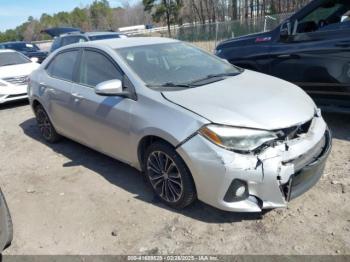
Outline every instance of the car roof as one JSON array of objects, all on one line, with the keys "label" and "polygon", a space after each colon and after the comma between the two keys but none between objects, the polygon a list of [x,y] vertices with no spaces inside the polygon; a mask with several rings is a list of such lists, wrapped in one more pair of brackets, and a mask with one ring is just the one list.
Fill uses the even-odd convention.
[{"label": "car roof", "polygon": [[65,33],[59,36],[61,37],[74,36],[81,35],[89,37],[91,36],[108,35],[121,35],[121,33],[115,32],[108,32],[110,31],[104,32],[86,32],[84,33],[75,31],[73,32]]},{"label": "car roof", "polygon": [[100,47],[107,46],[113,49],[117,49],[131,47],[150,45],[161,44],[171,43],[175,43],[180,42],[180,41],[172,39],[160,37],[132,37],[130,38],[110,39],[85,42],[81,43],[74,44],[67,46],[68,48],[77,47]]},{"label": "car roof", "polygon": [[116,32],[86,32],[85,35],[89,36],[93,36],[106,35],[120,35],[120,33]]}]

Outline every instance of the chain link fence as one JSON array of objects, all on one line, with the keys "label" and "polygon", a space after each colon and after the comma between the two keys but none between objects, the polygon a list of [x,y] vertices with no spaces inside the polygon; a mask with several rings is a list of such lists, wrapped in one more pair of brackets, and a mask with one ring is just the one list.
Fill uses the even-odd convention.
[{"label": "chain link fence", "polygon": [[[267,31],[274,29],[283,21],[290,17],[292,13],[285,13],[281,14],[278,14],[239,20],[222,22],[201,24],[184,24],[180,26],[171,26],[171,33],[170,37],[183,41],[189,42],[201,48],[211,52],[215,49],[216,45],[222,41],[236,37],[249,34]],[[140,36],[152,36],[169,37],[168,31],[167,27],[159,27],[140,31],[129,34],[129,37]],[[50,41],[43,41],[39,43],[41,49],[48,50],[51,44]]]},{"label": "chain link fence", "polygon": [[[186,41],[194,44],[201,48],[211,52],[219,42],[232,38],[254,33],[268,31],[273,29],[279,25],[283,21],[290,17],[292,13],[282,13],[284,14],[279,14],[262,17],[257,17],[248,19],[231,21],[202,24],[185,24],[181,26],[171,26],[171,37],[182,41]],[[169,37],[169,36],[166,26],[160,30],[150,29],[137,34],[133,34],[133,36],[154,36]]]}]

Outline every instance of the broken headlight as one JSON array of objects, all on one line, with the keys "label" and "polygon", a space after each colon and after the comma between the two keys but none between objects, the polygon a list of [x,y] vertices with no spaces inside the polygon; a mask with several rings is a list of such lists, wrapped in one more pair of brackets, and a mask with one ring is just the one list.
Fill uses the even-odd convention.
[{"label": "broken headlight", "polygon": [[261,130],[245,128],[241,128],[225,126],[215,125],[207,125],[200,129],[199,133],[212,142],[217,145],[221,147],[225,148],[229,150],[247,152],[255,150],[264,144],[270,141],[276,140],[278,138],[276,134],[272,132]]}]

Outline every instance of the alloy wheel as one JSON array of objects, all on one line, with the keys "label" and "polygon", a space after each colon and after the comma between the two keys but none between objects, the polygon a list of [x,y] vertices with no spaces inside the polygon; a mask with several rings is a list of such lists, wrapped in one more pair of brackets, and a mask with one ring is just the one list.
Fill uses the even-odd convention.
[{"label": "alloy wheel", "polygon": [[165,153],[160,151],[155,151],[150,154],[147,161],[147,168],[150,181],[154,189],[161,198],[167,202],[172,203],[177,202],[181,197],[183,193],[183,185],[182,181],[181,174],[176,164],[172,158]]},{"label": "alloy wheel", "polygon": [[39,128],[41,133],[46,140],[50,140],[52,136],[53,132],[53,128],[50,121],[48,116],[45,111],[40,108],[39,108],[36,113],[36,114],[38,125]]}]

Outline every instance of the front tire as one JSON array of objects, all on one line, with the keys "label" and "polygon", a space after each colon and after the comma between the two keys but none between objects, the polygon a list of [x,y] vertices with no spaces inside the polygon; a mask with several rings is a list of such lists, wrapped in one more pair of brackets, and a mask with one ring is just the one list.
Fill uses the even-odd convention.
[{"label": "front tire", "polygon": [[58,142],[61,138],[61,137],[56,131],[48,116],[48,115],[44,109],[41,105],[37,105],[35,108],[35,113],[38,126],[41,134],[46,141],[50,143],[54,143]]},{"label": "front tire", "polygon": [[193,179],[185,163],[172,147],[166,143],[156,142],[148,147],[145,156],[145,172],[149,182],[151,185],[156,195],[160,198],[162,202],[173,208],[181,209],[191,204],[197,197]]}]

